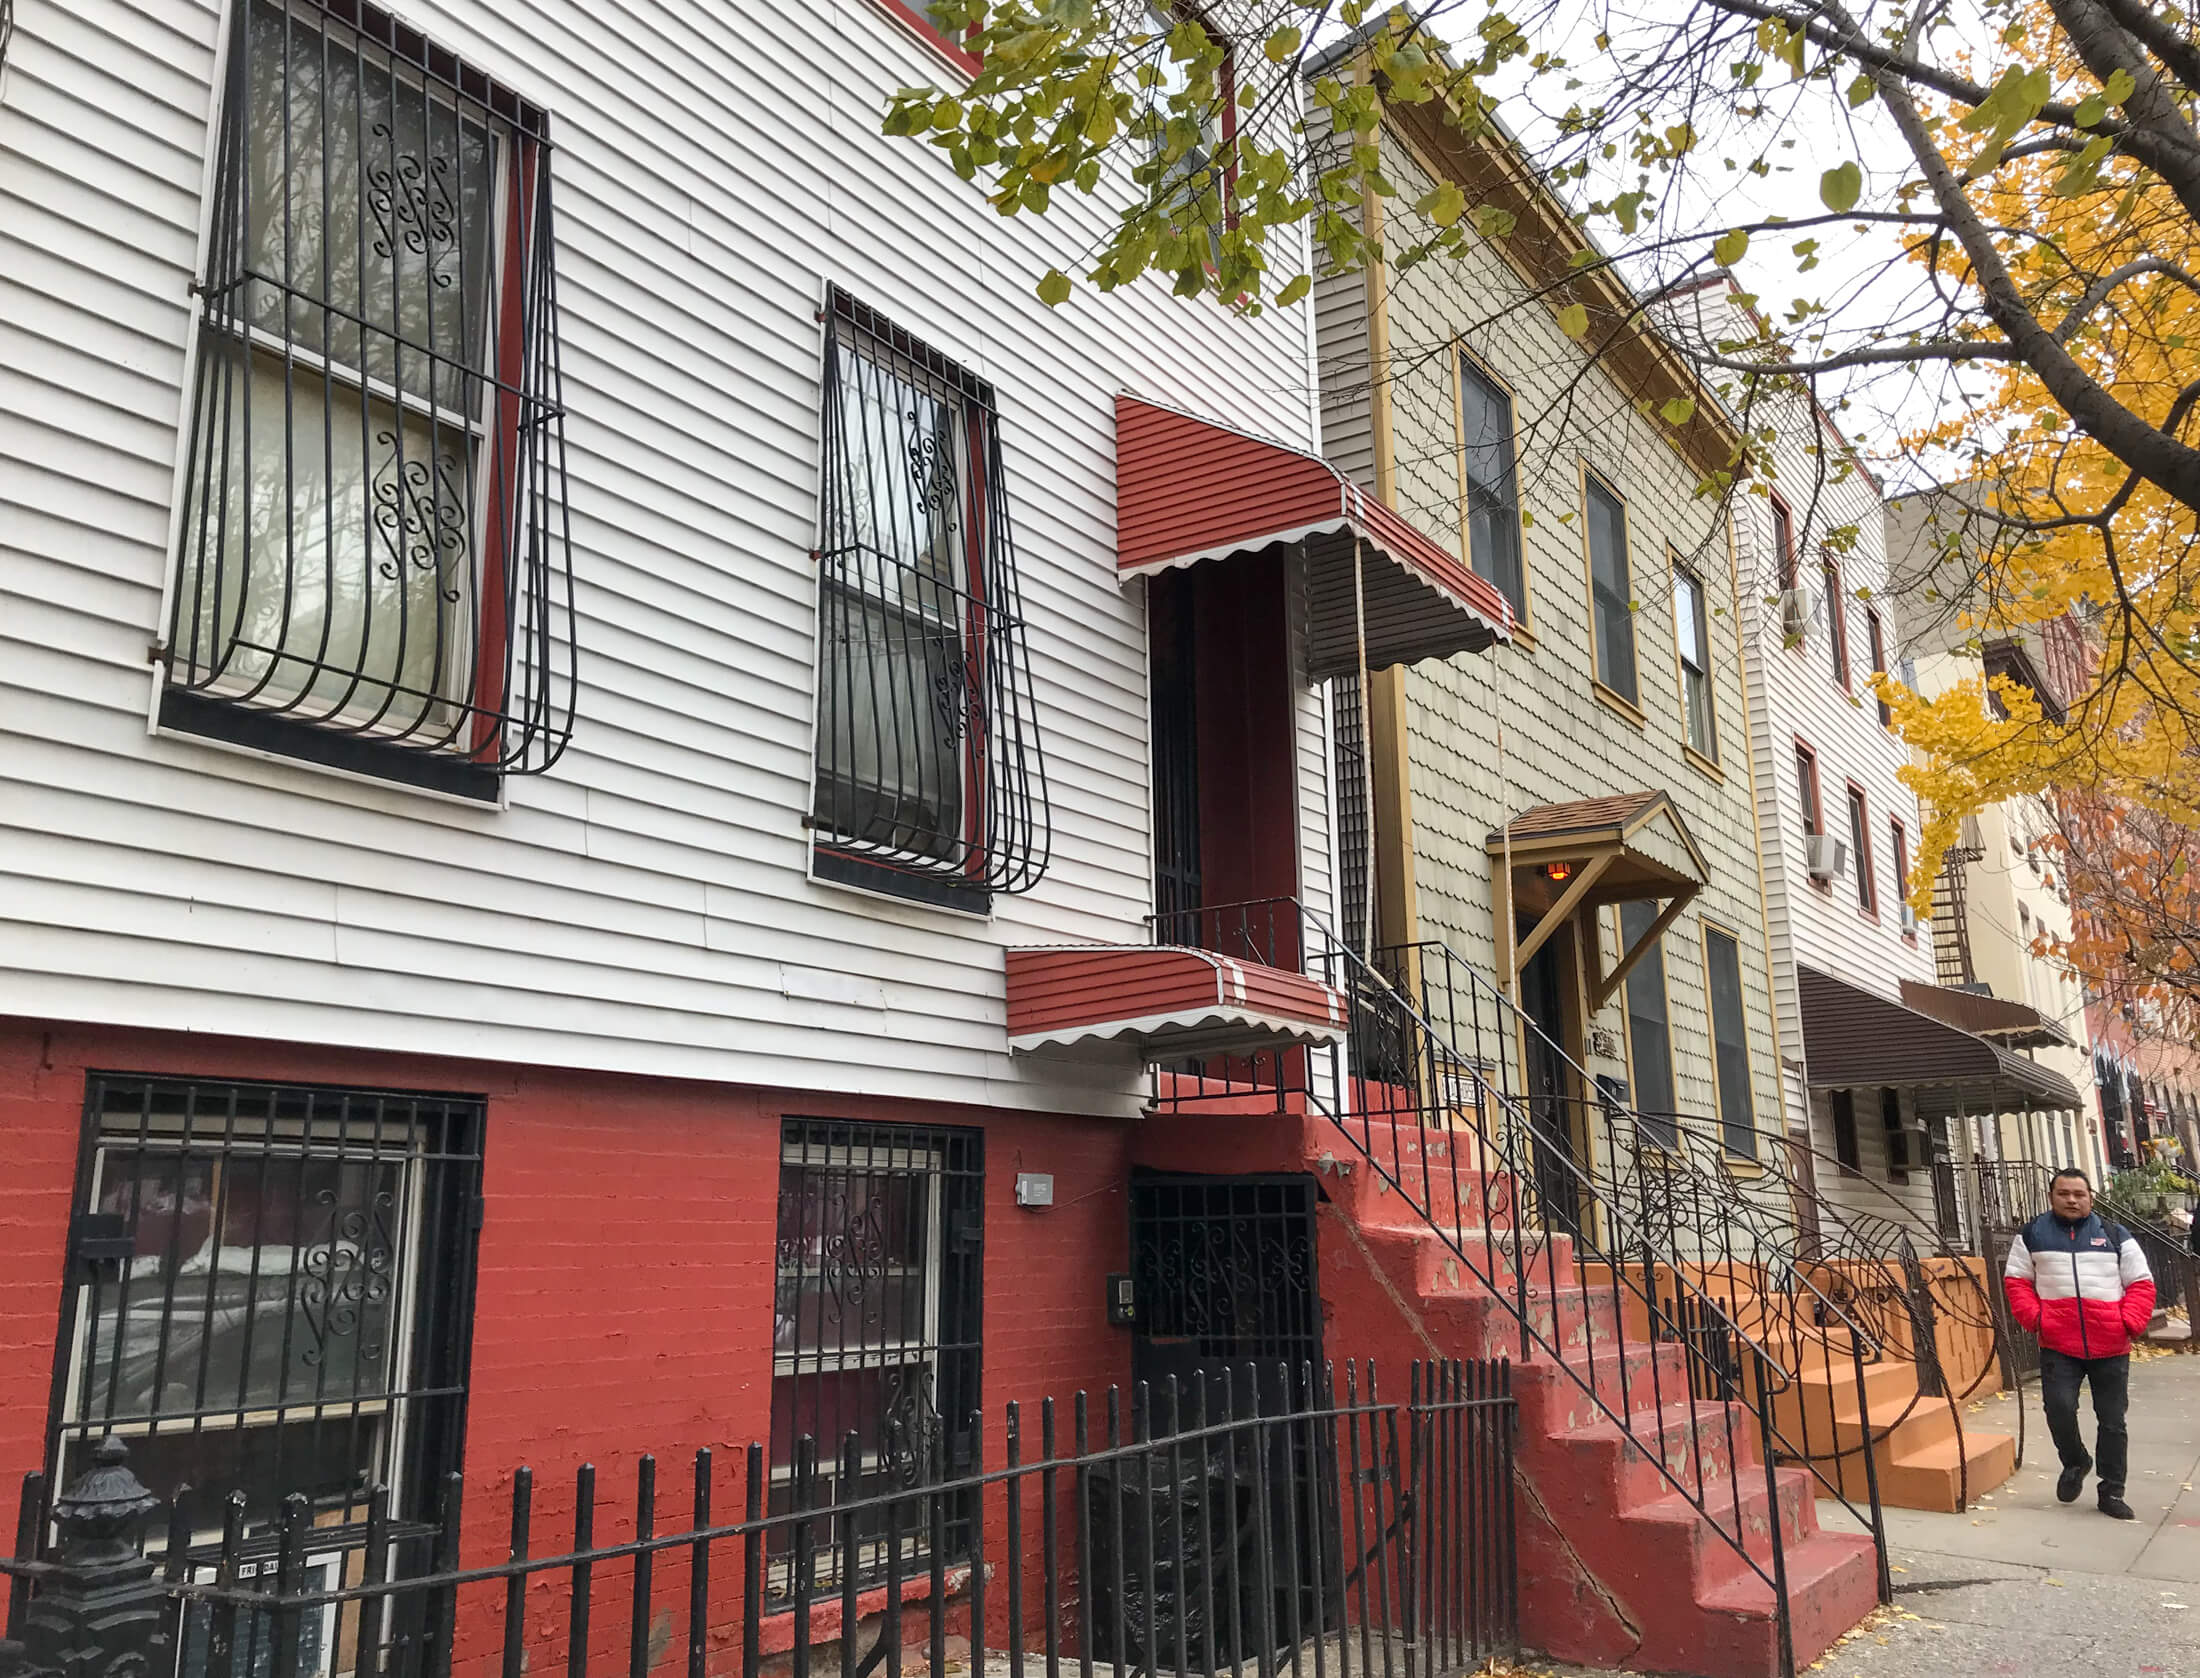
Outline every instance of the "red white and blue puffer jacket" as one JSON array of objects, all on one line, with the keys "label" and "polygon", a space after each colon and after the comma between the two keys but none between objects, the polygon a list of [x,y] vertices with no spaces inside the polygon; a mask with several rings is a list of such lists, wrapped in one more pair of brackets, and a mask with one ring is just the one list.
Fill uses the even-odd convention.
[{"label": "red white and blue puffer jacket", "polygon": [[2037,1335],[2043,1347],[2072,1357],[2094,1359],[2123,1356],[2145,1332],[2155,1305],[2156,1289],[2144,1254],[2128,1231],[2093,1214],[2073,1226],[2049,1211],[2032,1220],[2013,1241],[2005,1268],[2004,1289],[2016,1323]]}]

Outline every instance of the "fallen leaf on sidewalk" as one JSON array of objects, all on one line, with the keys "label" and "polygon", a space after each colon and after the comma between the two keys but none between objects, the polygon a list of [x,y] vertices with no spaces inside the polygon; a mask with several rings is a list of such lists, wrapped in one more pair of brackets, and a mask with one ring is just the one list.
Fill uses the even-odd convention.
[{"label": "fallen leaf on sidewalk", "polygon": [[2057,1579],[2049,1578],[2044,1581],[2048,1586],[2059,1588],[2063,1588],[2063,1582]]}]

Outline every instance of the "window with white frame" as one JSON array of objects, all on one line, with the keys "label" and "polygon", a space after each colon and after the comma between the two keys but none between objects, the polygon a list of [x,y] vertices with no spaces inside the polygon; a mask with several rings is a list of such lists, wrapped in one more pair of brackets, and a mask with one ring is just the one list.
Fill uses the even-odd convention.
[{"label": "window with white frame", "polygon": [[1706,927],[1704,936],[1707,994],[1712,1029],[1715,1081],[1724,1150],[1738,1157],[1755,1158],[1758,1145],[1754,1113],[1754,1097],[1738,938],[1724,930]]},{"label": "window with white frame", "polygon": [[1463,351],[1459,357],[1462,468],[1469,566],[1504,593],[1517,617],[1525,618],[1527,608],[1517,478],[1514,405],[1511,393]]},{"label": "window with white frame", "polygon": [[[792,1117],[783,1122],[775,1261],[771,1464],[773,1512],[869,1497],[890,1487],[917,1488],[951,1477],[970,1458],[970,1419],[978,1405],[983,1173],[982,1134],[971,1131]],[[835,1584],[846,1537],[866,1577],[882,1569],[893,1537],[875,1508],[859,1516],[857,1532],[818,1531],[815,1587]],[[926,1553],[929,1521],[912,1521],[899,1540],[904,1557]],[[967,1544],[964,1510],[946,1512],[950,1552]],[[775,1592],[792,1592],[792,1556],[779,1556],[772,1576]]]},{"label": "window with white frame", "polygon": [[478,1101],[349,1090],[104,1075],[91,1078],[63,1314],[53,1466],[60,1484],[75,1479],[107,1436],[125,1440],[133,1469],[158,1495],[176,1501],[182,1528],[194,1546],[218,1539],[231,1493],[241,1493],[247,1535],[274,1531],[288,1497],[303,1496],[319,1529],[315,1550],[352,1550],[377,1492],[400,1524],[431,1519],[463,1430],[483,1114]]},{"label": "window with white frame", "polygon": [[[1678,1143],[1677,1108],[1665,967],[1661,941],[1652,941],[1628,973],[1624,984],[1633,1103],[1642,1120],[1647,1138],[1670,1148]],[[1625,900],[1619,907],[1621,950],[1632,950],[1657,920],[1660,907],[1655,900]]]},{"label": "window with white frame", "polygon": [[1706,758],[1716,762],[1717,748],[1706,602],[1701,582],[1687,567],[1674,566],[1675,623],[1683,691],[1684,727],[1688,744]]},{"label": "window with white frame", "polygon": [[547,769],[570,735],[573,694],[571,603],[552,258],[548,126],[545,114],[364,0],[233,0],[223,119],[216,161],[162,721],[170,726],[477,796],[492,796],[498,774]]},{"label": "window with white frame", "polygon": [[1592,473],[1584,476],[1595,676],[1602,685],[1631,705],[1639,702],[1635,649],[1632,588],[1625,503],[1618,493]]},{"label": "window with white frame", "polygon": [[[1209,261],[1220,261],[1222,235],[1235,220],[1229,190],[1234,174],[1231,147],[1237,115],[1234,54],[1228,37],[1215,28],[1199,10],[1178,0],[1148,0],[1145,24],[1152,37],[1145,122],[1153,174],[1151,188],[1155,201],[1171,205],[1186,221],[1206,224]],[[1213,97],[1179,109],[1199,76],[1212,76]]]}]

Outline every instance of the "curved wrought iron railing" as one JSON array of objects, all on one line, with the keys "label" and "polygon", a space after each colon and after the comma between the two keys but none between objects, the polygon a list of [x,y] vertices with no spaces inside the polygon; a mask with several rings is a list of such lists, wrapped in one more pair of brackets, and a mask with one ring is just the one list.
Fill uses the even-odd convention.
[{"label": "curved wrought iron railing", "polygon": [[[1389,974],[1360,957],[1292,900],[1273,900],[1159,917],[1154,936],[1309,974],[1343,996],[1348,1037],[1339,1049],[1282,1048],[1157,1071],[1154,1104],[1168,1110],[1275,1108],[1325,1120],[1512,1320],[1523,1360],[1542,1352],[1770,1589],[1784,1672],[1794,1665],[1778,1472],[1782,1461],[1798,1462],[1826,1492],[1846,1502],[1877,1545],[1881,1600],[1892,1596],[1873,1455],[1863,1451],[1863,1507],[1794,1440],[1787,1415],[1807,1409],[1789,1362],[1705,1276],[1696,1253],[1572,1154],[1563,1108],[1520,1083],[1513,1045],[1541,1032],[1506,996],[1462,963],[1452,972],[1449,1013],[1431,1014],[1426,984],[1404,968]],[[1856,1418],[1868,1418],[1867,1334],[1827,1298],[1817,1345],[1845,1347]],[[1766,1519],[1753,1532],[1735,1441],[1738,1415],[1759,1445]]]},{"label": "curved wrought iron railing", "polygon": [[[1859,1285],[1866,1276],[1904,1274],[1896,1244],[1862,1242],[1808,1179],[1789,1171],[1776,1139],[1752,1134],[1749,1154],[1740,1154],[1718,1121],[1694,1114],[1639,1111],[1599,1082],[1528,1021],[1542,1054],[1556,1059],[1572,1087],[1599,1094],[1543,1098],[1557,1110],[1596,1194],[1591,1215],[1610,1216],[1613,1209],[1633,1228],[1658,1230],[1693,1261],[1694,1273],[1732,1316],[1772,1349],[1788,1379],[1791,1396],[1778,1410],[1778,1447],[1861,1520],[1868,1517],[1851,1500],[1868,1496],[1877,1522],[1876,1449],[1929,1395],[1912,1391],[1890,1416],[1885,1400],[1865,1393],[1846,1403],[1852,1364],[1881,1365],[1915,1341],[1915,1321],[1877,1308],[1882,1290]],[[1462,993],[1491,989],[1488,979],[1439,941],[1395,953],[1394,968],[1415,974],[1431,1015],[1456,1019]],[[1466,1006],[1471,1018],[1487,1006],[1479,998]]]},{"label": "curved wrought iron railing", "polygon": [[[1820,1321],[1820,1301],[1829,1301],[1867,1336],[1871,1363],[1906,1363],[1915,1371],[1912,1390],[1875,1402],[1867,1426],[1851,1439],[1840,1429],[1803,1431],[1789,1442],[1839,1472],[1867,1446],[1875,1448],[1929,1404],[1946,1410],[1958,1445],[1957,1505],[1972,1502],[1963,1424],[1967,1406],[2003,1365],[2005,1326],[1991,1275],[1947,1241],[1939,1228],[1880,1184],[1854,1174],[1798,1137],[1766,1134],[1745,1166],[1734,1162],[1717,1122],[1691,1114],[1644,1115],[1693,1167],[1681,1183],[1666,1190],[1667,1214],[1711,1246],[1724,1263],[1746,1267],[1752,1260],[1798,1342],[1798,1367],[1821,1369],[1838,1358],[1842,1341]],[[1869,1211],[1825,1190],[1830,1180],[1871,1195],[1883,1210]]]}]

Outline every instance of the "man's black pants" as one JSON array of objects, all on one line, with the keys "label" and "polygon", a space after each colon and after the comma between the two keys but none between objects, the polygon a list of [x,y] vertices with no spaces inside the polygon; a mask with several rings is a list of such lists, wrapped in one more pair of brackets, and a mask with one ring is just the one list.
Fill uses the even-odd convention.
[{"label": "man's black pants", "polygon": [[[2065,1468],[2097,1467],[2098,1494],[2119,1497],[2124,1493],[2128,1456],[2126,1421],[2130,1356],[2092,1359],[2076,1358],[2045,1347],[2041,1351],[2041,1393],[2050,1432]],[[2089,1382],[2097,1427],[2098,1462],[2087,1454],[2080,1430],[2078,1407],[2080,1386]]]}]

